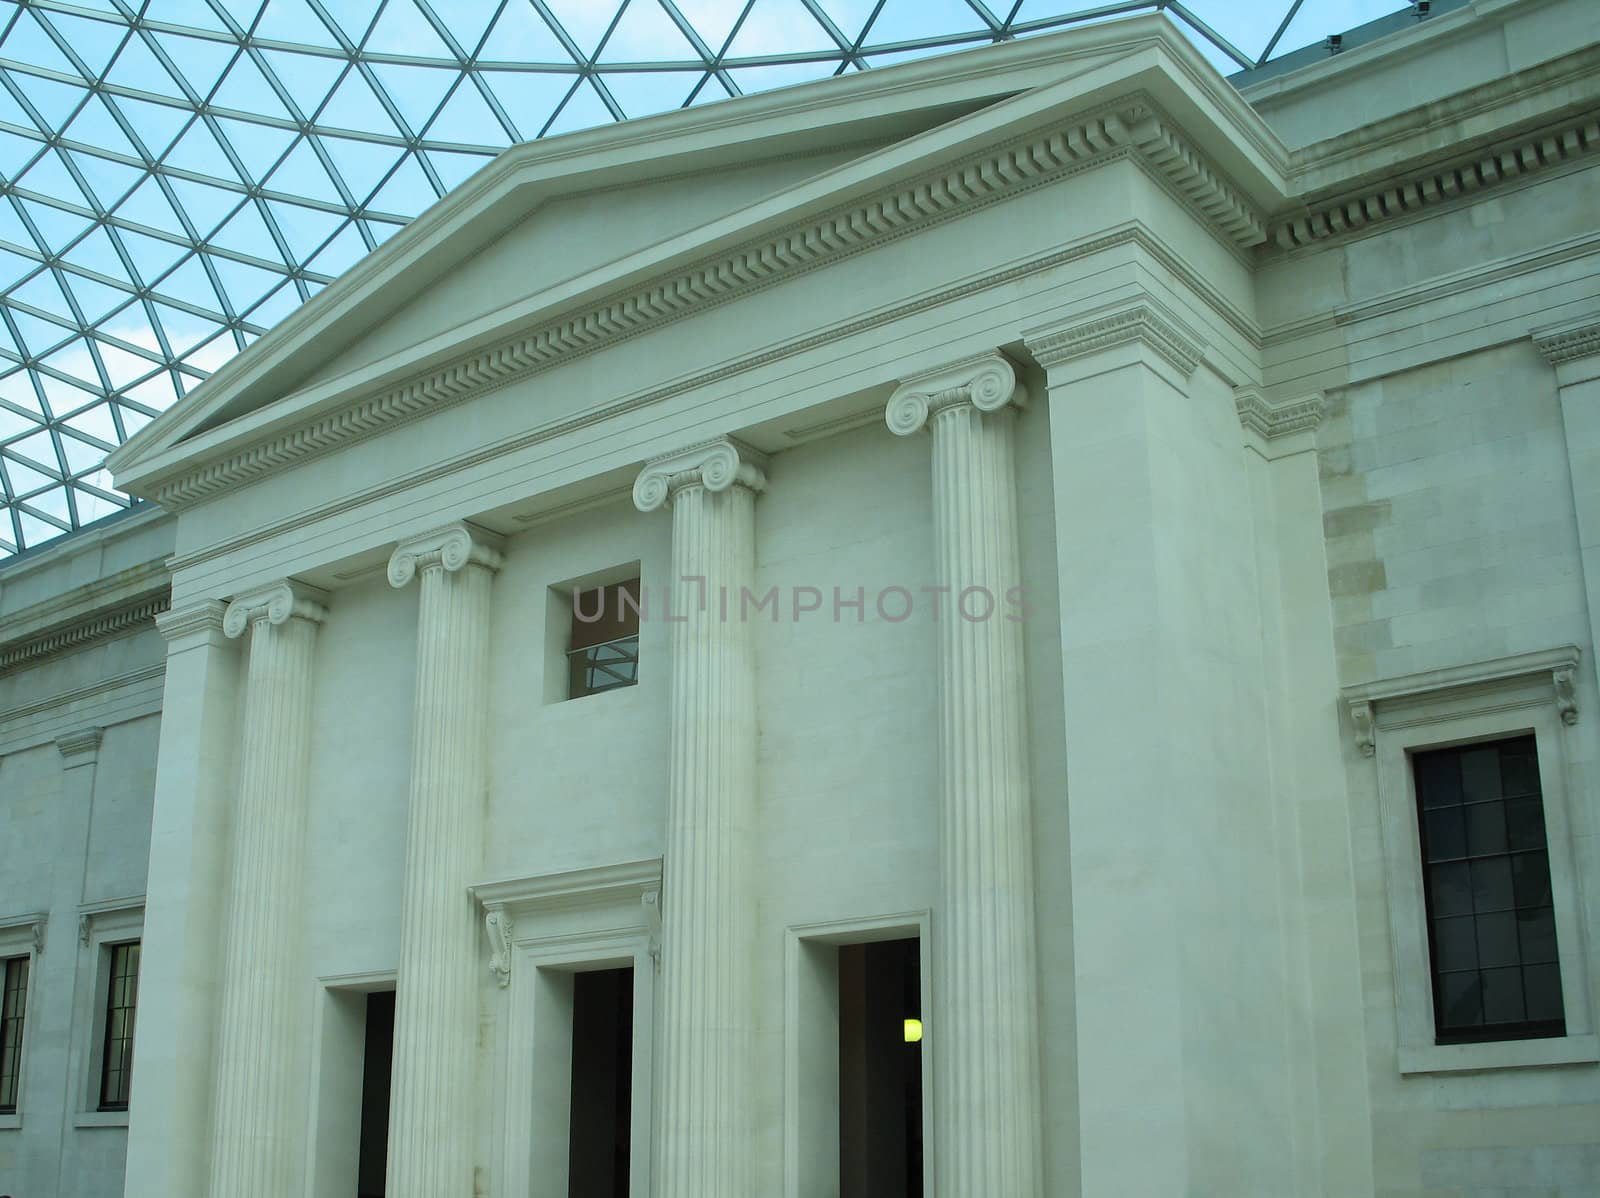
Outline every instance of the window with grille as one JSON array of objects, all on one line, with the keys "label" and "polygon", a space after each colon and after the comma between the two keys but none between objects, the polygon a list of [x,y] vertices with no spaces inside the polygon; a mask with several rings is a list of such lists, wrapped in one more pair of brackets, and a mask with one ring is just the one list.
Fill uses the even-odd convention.
[{"label": "window with grille", "polygon": [[0,1002],[0,1113],[16,1113],[20,1081],[20,1067],[30,968],[30,958],[25,955],[4,960],[3,981],[3,998]]},{"label": "window with grille", "polygon": [[99,1107],[101,1111],[127,1110],[131,1086],[131,1073],[140,953],[140,943],[134,942],[111,946],[105,1012]]},{"label": "window with grille", "polygon": [[640,586],[639,578],[574,592],[568,656],[569,675],[568,698],[577,698],[633,685],[637,682],[640,611]]},{"label": "window with grille", "polygon": [[1534,736],[1413,753],[1433,989],[1436,1041],[1442,1044],[1564,1036],[1565,1022],[1543,803]]}]

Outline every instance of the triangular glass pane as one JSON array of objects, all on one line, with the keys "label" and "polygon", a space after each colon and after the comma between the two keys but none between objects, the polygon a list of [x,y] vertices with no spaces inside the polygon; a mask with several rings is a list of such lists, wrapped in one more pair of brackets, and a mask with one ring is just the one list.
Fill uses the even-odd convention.
[{"label": "triangular glass pane", "polygon": [[[30,272],[38,268],[39,263],[33,259],[0,247],[0,279],[6,280],[0,287],[9,287],[20,281]],[[0,328],[0,345],[4,344],[5,332]]]},{"label": "triangular glass pane", "polygon": [[738,0],[676,0],[676,6],[681,14],[688,20],[713,53],[720,52],[745,6]]},{"label": "triangular glass pane", "polygon": [[152,177],[147,179],[121,202],[115,211],[116,217],[165,231],[181,231],[181,222],[158,181]]},{"label": "triangular glass pane", "polygon": [[[65,459],[69,474],[75,476],[93,472],[99,468],[109,450],[117,445],[115,441],[110,442],[110,447],[97,445],[73,435],[70,426],[62,428],[60,440],[62,455]],[[83,509],[80,501],[80,516]]]},{"label": "triangular glass pane", "polygon": [[179,169],[186,170],[231,182],[240,182],[239,178],[204,120],[196,120],[164,157],[165,165]]},{"label": "triangular glass pane", "polygon": [[[238,56],[212,100],[213,105],[237,110],[245,113],[289,119],[291,115],[269,82],[257,66],[249,53]],[[267,10],[273,12],[274,5]]]},{"label": "triangular glass pane", "polygon": [[238,353],[238,347],[230,333],[224,332],[186,357],[181,365],[186,368],[208,375],[213,373]]},{"label": "triangular glass pane", "polygon": [[291,195],[343,205],[344,201],[308,140],[302,139],[289,153],[269,178],[268,185],[271,189]]},{"label": "triangular glass pane", "polygon": [[316,115],[315,122],[319,128],[335,128],[397,136],[399,132],[388,116],[379,100],[358,69],[352,67],[330,96],[324,108]]},{"label": "triangular glass pane", "polygon": [[[67,376],[77,385],[88,391],[98,390],[101,385],[100,376],[84,339],[77,338],[42,359],[44,365]],[[66,409],[59,403],[54,403],[58,417]]]},{"label": "triangular glass pane", "polygon": [[158,159],[194,118],[192,110],[125,97],[108,97],[104,99],[118,108],[151,158]]},{"label": "triangular glass pane", "polygon": [[[58,481],[49,471],[60,471],[55,461],[55,452],[47,434],[39,433],[11,444],[7,448],[6,467],[15,491],[23,495],[47,488]],[[17,457],[27,458],[27,462],[18,462]]]},{"label": "triangular glass pane", "polygon": [[15,134],[5,130],[0,130],[0,174],[9,180],[19,177],[40,154],[49,151],[43,142]]},{"label": "triangular glass pane", "polygon": [[282,276],[277,273],[218,256],[209,256],[211,265],[220,279],[229,299],[230,306],[235,313],[246,310],[268,293]]},{"label": "triangular glass pane", "polygon": [[210,312],[222,314],[223,309],[211,280],[197,257],[191,257],[159,281],[156,285],[156,291],[163,296],[172,298]]},{"label": "triangular glass pane", "polygon": [[20,248],[26,256],[40,252],[31,234],[27,229],[19,214],[20,200],[0,198],[0,239]]},{"label": "triangular glass pane", "polygon": [[419,133],[432,117],[439,104],[459,76],[454,69],[421,67],[376,63],[371,67],[413,134]]},{"label": "triangular glass pane", "polygon": [[35,127],[33,121],[8,90],[0,87],[0,121],[4,121],[24,128],[31,129]]},{"label": "triangular glass pane", "polygon": [[85,177],[100,208],[109,211],[145,176],[144,172],[136,168],[93,155],[76,151],[68,151],[69,156],[81,175]]},{"label": "triangular glass pane", "polygon": [[820,0],[819,5],[841,31],[854,42],[858,39],[863,27],[877,6],[876,0]]},{"label": "triangular glass pane", "polygon": [[248,313],[248,320],[265,328],[271,328],[296,309],[300,303],[299,294],[292,282],[286,281]]},{"label": "triangular glass pane", "polygon": [[102,362],[114,388],[121,389],[140,380],[159,364],[104,342],[98,342],[97,347]]},{"label": "triangular glass pane", "polygon": [[500,0],[453,0],[449,5],[435,5],[435,15],[444,21],[456,43],[469,56],[474,55],[483,39],[491,21],[495,19],[501,7]]},{"label": "triangular glass pane", "polygon": [[270,71],[284,85],[301,116],[308,120],[319,107],[344,72],[347,62],[343,59],[310,54],[264,49],[261,54]]},{"label": "triangular glass pane", "polygon": [[449,61],[455,61],[455,57],[428,21],[410,0],[388,0],[383,10],[368,36],[363,48],[366,53],[401,54],[416,57],[440,58]]},{"label": "triangular glass pane", "polygon": [[127,504],[114,502],[99,494],[88,491],[80,486],[74,486],[73,491],[79,516],[80,525],[86,524],[122,509]]},{"label": "triangular glass pane", "polygon": [[303,0],[274,0],[267,4],[253,33],[253,37],[338,48],[339,42]]},{"label": "triangular glass pane", "polygon": [[54,322],[44,320],[6,304],[7,314],[22,339],[22,347],[32,356],[43,354],[73,335],[75,330],[64,328]]},{"label": "triangular glass pane", "polygon": [[367,254],[367,247],[352,222],[347,225],[340,233],[309,265],[309,269],[317,273],[337,278]]},{"label": "triangular glass pane", "polygon": [[380,0],[324,0],[323,6],[334,18],[344,33],[353,44],[360,44],[378,12]]},{"label": "triangular glass pane", "polygon": [[603,125],[614,121],[609,110],[587,81],[581,82],[548,130],[547,135],[553,136],[566,132]]},{"label": "triangular glass pane", "polygon": [[21,528],[24,547],[36,547],[63,535],[66,530],[51,525],[25,511],[19,509],[16,514],[17,521]]},{"label": "triangular glass pane", "polygon": [[33,423],[43,422],[44,416],[36,391],[32,372],[24,370],[14,370],[0,377],[0,400],[19,407],[35,419]]},{"label": "triangular glass pane", "polygon": [[160,11],[161,19],[173,24],[224,32],[228,31],[227,26],[213,11],[205,0],[161,0]]},{"label": "triangular glass pane", "polygon": [[254,180],[262,180],[270,173],[297,136],[293,131],[272,126],[241,121],[217,116],[216,121],[221,132]]},{"label": "triangular glass pane", "polygon": [[243,205],[237,213],[208,238],[208,244],[271,261],[282,260],[270,231],[261,216],[256,202],[252,201]]},{"label": "triangular glass pane", "polygon": [[744,95],[748,95],[826,78],[832,75],[836,64],[825,62],[779,64],[758,67],[730,68],[728,72]]},{"label": "triangular glass pane", "polygon": [[141,280],[147,284],[164,274],[186,251],[185,247],[129,230],[120,229],[118,236],[140,276]]},{"label": "triangular glass pane", "polygon": [[92,384],[93,390],[86,389],[40,372],[39,379],[53,412],[59,414],[78,410],[100,397],[100,387],[98,383]]},{"label": "triangular glass pane", "polygon": [[[38,427],[36,423],[12,411],[8,408],[0,406],[0,444],[21,434]],[[0,398],[4,397],[7,383],[13,378],[21,377],[25,385],[32,386],[27,382],[25,373],[20,376],[9,376],[4,380],[0,380]]]},{"label": "triangular glass pane", "polygon": [[73,205],[90,206],[88,198],[84,196],[73,177],[60,160],[58,153],[50,153],[41,156],[17,182],[17,186]]},{"label": "triangular glass pane", "polygon": [[38,272],[25,282],[13,288],[8,294],[9,298],[32,307],[68,318],[70,310],[56,280],[54,271],[47,269]]},{"label": "triangular glass pane", "polygon": [[982,32],[988,27],[964,0],[887,0],[868,33],[867,45],[879,45],[951,34]]},{"label": "triangular glass pane", "polygon": [[495,71],[481,73],[515,125],[522,141],[530,141],[538,137],[554,111],[572,89],[574,80],[572,74],[563,73]]},{"label": "triangular glass pane", "polygon": [[233,212],[244,199],[242,193],[169,175],[166,181],[178,203],[196,231],[197,236],[203,239]]},{"label": "triangular glass pane", "polygon": [[[146,34],[140,34],[129,39],[106,76],[107,82],[185,100],[185,93],[145,42]],[[118,103],[128,102],[119,97]]]},{"label": "triangular glass pane", "polygon": [[35,76],[29,76],[23,90],[28,101],[38,112],[50,131],[63,129],[88,94],[85,88]]},{"label": "triangular glass pane", "polygon": [[341,223],[341,218],[325,211],[269,199],[267,204],[275,224],[288,243],[296,265],[303,263],[316,252]]},{"label": "triangular glass pane", "polygon": [[402,151],[396,147],[344,138],[323,136],[320,140],[345,182],[358,207],[370,196],[401,156]]},{"label": "triangular glass pane", "polygon": [[600,55],[600,63],[633,62],[654,62],[674,60],[701,61],[699,54],[656,0],[631,0]]},{"label": "triangular glass pane", "polygon": [[239,52],[238,45],[196,37],[157,33],[154,39],[182,73],[189,86],[201,100],[206,100]]},{"label": "triangular glass pane", "polygon": [[837,44],[798,0],[756,0],[754,7],[730,45],[726,57],[734,59],[817,50],[839,51]]},{"label": "triangular glass pane", "polygon": [[616,5],[595,3],[591,0],[546,0],[548,8],[566,31],[586,59],[592,59],[601,40],[610,26],[615,15]]},{"label": "triangular glass pane", "polygon": [[424,133],[426,140],[464,144],[498,146],[506,144],[507,134],[469,77],[463,76],[459,84],[441,109],[437,119]]},{"label": "triangular glass pane", "polygon": [[60,13],[51,13],[47,18],[84,64],[97,77],[104,72],[130,31],[124,22],[106,22]]},{"label": "triangular glass pane", "polygon": [[221,0],[221,4],[236,25],[247,31],[253,28],[259,17],[261,11],[265,6],[268,0]]},{"label": "triangular glass pane", "polygon": [[83,107],[63,135],[92,148],[139,158],[138,150],[129,140],[99,97],[93,97]]},{"label": "triangular glass pane", "polygon": [[705,74],[701,72],[614,72],[602,73],[601,78],[613,96],[622,106],[628,118],[638,117],[680,108],[689,92]]},{"label": "triangular glass pane", "polygon": [[493,159],[483,155],[430,150],[427,156],[448,192],[471,176]]},{"label": "triangular glass pane", "polygon": [[29,505],[44,515],[66,523],[70,529],[73,514],[67,496],[66,487],[53,487],[34,496],[29,501]]},{"label": "triangular glass pane", "polygon": [[151,419],[149,415],[136,409],[132,403],[160,412],[170,407],[180,397],[172,384],[171,371],[162,371],[127,391],[121,398],[132,402],[120,402],[116,406],[126,431],[130,436]]},{"label": "triangular glass pane", "polygon": [[173,354],[180,356],[217,334],[220,326],[190,313],[159,303],[154,303],[156,316]]},{"label": "triangular glass pane", "polygon": [[517,63],[570,64],[574,61],[545,21],[527,0],[507,0],[505,7],[489,33],[478,55],[480,61]]},{"label": "triangular glass pane", "polygon": [[390,237],[399,232],[402,226],[382,221],[367,220],[360,222],[374,241],[375,247],[383,245]]},{"label": "triangular glass pane", "polygon": [[38,24],[46,16],[42,11],[24,8],[11,26],[0,46],[0,55],[28,65],[73,75],[80,74],[77,69]]},{"label": "triangular glass pane", "polygon": [[127,302],[130,297],[128,293],[90,279],[64,272],[67,283],[86,321],[94,325]]},{"label": "triangular glass pane", "polygon": [[405,159],[366,206],[370,210],[414,218],[438,199],[415,155],[407,155]]}]

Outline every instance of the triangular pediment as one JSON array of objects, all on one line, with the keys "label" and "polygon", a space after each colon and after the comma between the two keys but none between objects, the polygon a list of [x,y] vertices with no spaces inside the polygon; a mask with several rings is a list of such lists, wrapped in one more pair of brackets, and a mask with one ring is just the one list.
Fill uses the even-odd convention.
[{"label": "triangular pediment", "polygon": [[[264,446],[293,433],[305,452],[325,452],[335,441],[480,383],[487,371],[519,369],[576,345],[673,314],[759,275],[818,263],[843,242],[875,236],[900,222],[944,218],[951,209],[1030,172],[1061,170],[1118,147],[1145,150],[1226,234],[1246,245],[1263,237],[1256,211],[1281,199],[1282,146],[1164,18],[1143,17],[901,66],[512,148],[246,351],[108,459],[120,485],[176,508],[289,460]],[[1214,171],[1177,140],[1177,123],[1201,131]],[[372,410],[340,416],[355,401]]]}]

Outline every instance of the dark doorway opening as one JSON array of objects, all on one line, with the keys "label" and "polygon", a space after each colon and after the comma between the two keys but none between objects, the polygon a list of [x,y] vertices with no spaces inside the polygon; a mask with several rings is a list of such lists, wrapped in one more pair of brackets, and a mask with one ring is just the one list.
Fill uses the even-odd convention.
[{"label": "dark doorway opening", "polygon": [[569,1168],[568,1198],[627,1198],[629,1185],[633,1018],[633,969],[629,967],[581,972],[573,977],[573,998]]},{"label": "dark doorway opening", "polygon": [[394,991],[368,993],[366,1001],[357,1198],[384,1198],[386,1186],[386,1160],[389,1124],[391,1071],[395,1005]]},{"label": "dark doorway opening", "polygon": [[923,1187],[922,1063],[919,942],[915,937],[838,947],[839,1027],[840,1198],[921,1198]]}]

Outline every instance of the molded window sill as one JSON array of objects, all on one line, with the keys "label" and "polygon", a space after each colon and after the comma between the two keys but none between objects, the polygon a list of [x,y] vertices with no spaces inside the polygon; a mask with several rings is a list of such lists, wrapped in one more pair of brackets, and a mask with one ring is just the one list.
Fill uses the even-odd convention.
[{"label": "molded window sill", "polygon": [[125,1110],[119,1111],[99,1111],[79,1112],[74,1119],[74,1126],[82,1128],[111,1127],[127,1128],[129,1121],[129,1113]]},{"label": "molded window sill", "polygon": [[1451,1045],[1403,1046],[1398,1050],[1401,1074],[1416,1074],[1581,1064],[1600,1062],[1600,1037],[1592,1033],[1544,1039],[1515,1040]]}]

